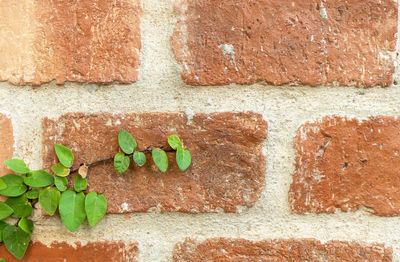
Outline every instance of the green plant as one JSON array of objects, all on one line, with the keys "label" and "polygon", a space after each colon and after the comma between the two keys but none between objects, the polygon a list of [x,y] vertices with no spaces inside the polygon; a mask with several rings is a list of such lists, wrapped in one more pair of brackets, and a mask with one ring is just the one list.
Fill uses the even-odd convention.
[{"label": "green plant", "polygon": [[133,162],[139,166],[143,166],[146,162],[145,152],[152,152],[152,158],[154,162],[161,172],[166,172],[168,167],[168,158],[166,152],[171,152],[176,151],[176,161],[180,170],[184,171],[190,166],[191,162],[191,155],[188,150],[183,148],[180,138],[176,135],[172,135],[168,137],[168,143],[171,148],[170,149],[158,148],[153,148],[149,147],[142,150],[137,150],[137,143],[135,139],[126,130],[122,130],[119,132],[118,139],[119,145],[122,151],[118,153],[114,156],[114,166],[115,170],[119,173],[123,173],[129,168],[130,164],[130,158],[133,157]]},{"label": "green plant", "polygon": [[[73,169],[74,156],[71,150],[62,144],[55,144],[54,148],[59,162],[51,167],[54,174],[52,175],[44,170],[37,170],[33,171],[28,168],[24,161],[17,159],[5,160],[6,166],[16,173],[0,177],[0,194],[9,198],[4,202],[0,202],[0,243],[3,242],[7,250],[18,259],[22,259],[27,249],[34,226],[33,221],[29,219],[34,206],[38,202],[44,211],[53,217],[57,210],[65,227],[72,232],[76,231],[86,218],[91,227],[95,226],[104,216],[107,210],[107,201],[104,195],[93,192],[85,192],[88,184],[86,178],[89,168],[105,161],[113,160],[115,170],[119,173],[125,172],[129,167],[131,157],[138,166],[143,166],[146,162],[145,153],[152,153],[152,158],[161,172],[166,172],[168,165],[168,158],[166,152],[176,151],[176,160],[179,168],[183,171],[187,169],[191,162],[191,156],[189,151],[183,148],[179,137],[172,135],[167,139],[171,149],[155,148],[147,148],[143,150],[138,150],[136,141],[126,130],[121,130],[118,136],[119,146],[123,152],[119,152],[113,157],[90,163],[81,164],[79,168]],[[72,187],[68,190],[68,175],[77,173],[73,180]],[[13,220],[9,216],[16,221],[14,225],[6,223]],[[2,221],[7,218],[7,222]],[[5,260],[0,258],[0,262]]]}]

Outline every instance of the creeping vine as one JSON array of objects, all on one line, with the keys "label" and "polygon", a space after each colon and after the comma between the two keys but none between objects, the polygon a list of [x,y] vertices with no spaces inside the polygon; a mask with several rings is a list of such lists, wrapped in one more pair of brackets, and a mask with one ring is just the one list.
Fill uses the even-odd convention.
[{"label": "creeping vine", "polygon": [[[52,175],[44,170],[30,170],[23,160],[17,159],[5,160],[6,166],[16,173],[0,177],[0,195],[8,197],[5,202],[0,201],[0,243],[4,243],[7,250],[18,259],[22,259],[27,249],[34,227],[33,221],[29,219],[35,204],[39,203],[42,209],[52,217],[58,211],[62,222],[69,231],[75,232],[86,218],[90,227],[94,226],[105,216],[107,209],[107,200],[104,195],[93,192],[87,192],[87,175],[90,168],[105,162],[113,161],[114,169],[119,173],[123,173],[128,170],[132,160],[136,165],[141,166],[146,164],[146,153],[151,153],[153,161],[161,172],[166,172],[168,167],[168,158],[166,152],[176,152],[176,161],[180,171],[184,171],[191,165],[191,153],[183,147],[181,141],[178,136],[172,135],[168,137],[169,148],[146,148],[142,150],[137,150],[137,143],[130,133],[121,129],[118,136],[118,141],[121,151],[114,156],[91,163],[82,163],[79,168],[73,169],[74,155],[68,147],[55,143],[54,148],[59,162],[51,167]],[[78,173],[73,180],[73,186],[69,188],[67,176],[74,173]],[[0,262],[6,261],[0,258]]]}]

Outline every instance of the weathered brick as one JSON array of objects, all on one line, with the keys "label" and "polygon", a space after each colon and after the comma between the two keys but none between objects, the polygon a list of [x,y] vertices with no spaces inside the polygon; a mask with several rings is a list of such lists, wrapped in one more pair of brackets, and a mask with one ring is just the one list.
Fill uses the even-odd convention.
[{"label": "weathered brick", "polygon": [[76,242],[73,246],[64,242],[55,242],[48,246],[40,242],[31,242],[25,255],[22,260],[18,260],[9,253],[3,245],[0,245],[0,256],[8,262],[15,262],[19,261],[26,262],[72,262],[81,261],[100,262],[109,261],[122,262],[137,261],[138,251],[138,244],[135,242],[128,242],[105,241],[101,242],[90,242],[83,244]]},{"label": "weathered brick", "polygon": [[26,82],[34,82],[34,69],[35,69],[32,46],[32,40],[34,37],[34,31],[32,30],[32,14],[34,1],[24,0],[15,1],[11,0],[2,0],[0,6],[0,81],[8,81],[15,84],[23,84]]},{"label": "weathered brick", "polygon": [[55,142],[64,144],[72,149],[76,156],[75,167],[82,163],[89,163],[115,155],[118,151],[117,135],[120,129],[125,129],[137,139],[139,149],[167,146],[167,137],[172,134],[178,134],[183,140],[185,145],[192,153],[192,166],[184,172],[179,171],[175,161],[175,152],[168,153],[170,166],[166,174],[160,173],[151,160],[151,154],[147,155],[147,164],[143,167],[132,166],[125,174],[117,174],[114,170],[111,162],[92,168],[89,173],[89,190],[104,193],[109,202],[108,213],[120,213],[150,210],[188,212],[214,212],[222,209],[227,212],[235,212],[238,205],[251,207],[258,200],[265,185],[266,159],[262,152],[263,143],[267,136],[267,124],[259,114],[251,113],[227,113],[195,114],[191,120],[183,113],[138,113],[114,115],[110,114],[97,114],[87,115],[80,113],[65,114],[56,120],[45,119],[43,123],[44,133],[44,164],[47,169],[56,159],[53,147]]},{"label": "weathered brick", "polygon": [[19,1],[5,0],[0,6],[0,80],[19,85],[30,84],[37,85],[54,80],[59,84],[69,81],[107,83],[115,81],[124,83],[133,82],[137,80],[141,44],[140,37],[140,17],[141,13],[140,0],[118,0],[114,1],[98,0],[89,0],[75,1],[63,0],[57,1],[41,0],[37,1],[23,0]]},{"label": "weathered brick", "polygon": [[9,171],[6,167],[4,163],[4,160],[11,159],[13,155],[14,151],[14,139],[12,122],[10,118],[3,114],[0,114],[0,143],[1,147],[0,152],[0,176],[5,175],[7,171]]},{"label": "weathered brick", "polygon": [[222,261],[226,262],[233,261],[253,262],[264,261],[392,261],[392,249],[376,243],[371,244],[354,242],[338,241],[329,241],[324,244],[317,240],[313,239],[266,240],[260,241],[251,241],[243,239],[237,239],[217,238],[215,239],[208,239],[203,242],[199,243],[189,239],[182,243],[178,243],[175,247],[173,258],[175,262],[194,261]]},{"label": "weathered brick", "polygon": [[319,213],[323,212],[332,213],[337,209],[345,211],[358,209],[362,206],[369,208],[374,214],[388,216],[400,214],[400,178],[399,174],[400,160],[400,120],[394,117],[377,116],[361,121],[344,117],[333,116],[311,123],[307,122],[300,127],[294,140],[294,144],[296,151],[296,166],[289,194],[289,199],[291,210],[296,213],[314,212]]},{"label": "weathered brick", "polygon": [[397,18],[397,1],[389,0],[378,1],[372,0],[340,0],[312,1],[296,0],[292,1],[280,0],[252,0],[248,1],[230,0],[205,0],[201,1],[189,0],[180,0],[175,7],[180,19],[171,40],[174,53],[182,69],[182,77],[185,82],[192,85],[220,85],[233,83],[248,84],[264,81],[275,85],[294,84],[320,85],[329,83],[345,85],[370,86],[378,85],[385,86],[392,84],[394,69],[394,52],[396,48]]}]

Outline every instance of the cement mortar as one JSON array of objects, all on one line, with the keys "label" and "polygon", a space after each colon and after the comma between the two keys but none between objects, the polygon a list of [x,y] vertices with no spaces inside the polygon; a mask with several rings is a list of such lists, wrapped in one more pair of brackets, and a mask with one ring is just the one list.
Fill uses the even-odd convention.
[{"label": "cement mortar", "polygon": [[312,121],[327,115],[341,115],[363,119],[378,115],[400,115],[400,86],[392,86],[386,89],[378,88],[365,89],[348,87],[277,87],[258,84],[247,86],[233,85],[221,87],[193,87],[185,85],[180,78],[180,70],[172,54],[169,39],[177,19],[173,12],[174,1],[150,0],[143,2],[144,13],[141,24],[143,45],[139,78],[135,84],[101,86],[90,84],[68,83],[61,87],[51,83],[38,88],[13,86],[7,83],[0,83],[0,111],[9,114],[13,119],[16,147],[15,156],[26,160],[31,168],[42,168],[42,133],[41,122],[44,117],[56,118],[67,112],[111,112],[184,111],[190,113],[196,112],[253,111],[262,114],[269,124],[268,139],[265,143],[265,151],[268,156],[267,185],[262,196],[253,208],[241,208],[238,214],[133,213],[129,218],[125,215],[108,215],[94,229],[85,224],[75,233],[70,233],[57,218],[42,217],[39,213],[35,214],[36,225],[33,239],[48,243],[54,241],[81,242],[106,239],[119,240],[133,240],[139,243],[140,261],[171,261],[174,244],[189,237],[201,240],[212,237],[239,237],[254,240],[272,238],[315,238],[323,241],[334,240],[382,242],[394,249],[394,261],[400,261],[400,217],[380,217],[372,215],[365,209],[355,212],[315,215],[295,215],[290,213],[287,199],[293,171],[295,154],[292,143],[297,128],[306,121]]}]

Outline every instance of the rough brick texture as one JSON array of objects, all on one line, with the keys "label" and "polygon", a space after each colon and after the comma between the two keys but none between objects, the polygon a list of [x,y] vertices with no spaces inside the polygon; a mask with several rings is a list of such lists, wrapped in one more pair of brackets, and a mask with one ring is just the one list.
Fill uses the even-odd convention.
[{"label": "rough brick texture", "polygon": [[289,200],[292,211],[296,213],[314,212],[318,213],[323,212],[332,213],[338,208],[344,211],[356,210],[363,206],[368,207],[374,214],[388,216],[400,214],[400,179],[399,175],[400,159],[400,120],[392,117],[376,117],[361,121],[336,116],[332,116],[313,123],[307,123],[300,127],[294,142],[296,153],[296,169],[293,176],[293,182],[290,189]]},{"label": "rough brick texture", "polygon": [[88,174],[89,190],[104,193],[109,202],[108,213],[119,213],[148,210],[190,212],[214,212],[222,209],[227,212],[235,212],[238,205],[251,207],[258,200],[265,185],[266,159],[262,152],[263,143],[267,135],[267,124],[259,114],[251,113],[229,113],[195,114],[191,120],[183,113],[137,113],[116,115],[106,114],[85,115],[80,113],[63,115],[57,120],[45,119],[43,124],[44,132],[44,165],[48,168],[56,159],[53,147],[55,142],[64,144],[72,149],[76,156],[75,167],[82,163],[89,163],[115,155],[118,151],[117,135],[120,129],[125,129],[137,139],[139,149],[167,146],[167,137],[172,134],[178,134],[192,154],[192,166],[184,172],[178,170],[175,160],[175,152],[168,153],[170,166],[166,174],[160,173],[151,160],[151,155],[147,155],[147,164],[143,167],[132,166],[125,174],[117,174],[114,170],[111,162],[92,168]]},{"label": "rough brick texture", "polygon": [[132,262],[137,261],[138,252],[138,245],[134,242],[125,242],[106,241],[102,242],[90,242],[83,245],[79,242],[76,242],[73,246],[64,242],[55,242],[48,246],[40,242],[31,242],[25,255],[22,260],[18,260],[14,257],[6,250],[4,245],[0,245],[0,256],[8,262],[15,262],[19,261],[26,262],[74,262],[78,261],[103,262],[107,261],[124,262]]},{"label": "rough brick texture", "polygon": [[361,261],[392,261],[392,248],[387,248],[382,244],[369,244],[353,242],[335,241],[330,241],[323,244],[319,240],[308,239],[272,240],[256,241],[252,241],[241,239],[209,239],[203,242],[199,243],[189,239],[182,243],[176,244],[174,252],[174,262],[204,261],[227,262],[233,261],[237,262],[242,261],[250,262],[269,261]]},{"label": "rough brick texture", "polygon": [[4,160],[10,159],[13,157],[14,149],[14,139],[12,122],[10,118],[3,114],[0,114],[0,146],[1,144],[0,153],[0,176],[4,175],[8,172],[11,171],[6,168],[6,167],[4,163]]},{"label": "rough brick texture", "polygon": [[263,81],[277,85],[290,83],[295,84],[320,85],[328,83],[346,85],[369,86],[379,85],[386,86],[391,84],[394,71],[394,53],[396,46],[397,20],[397,2],[392,0],[377,1],[373,0],[354,0],[350,1],[340,0],[313,1],[295,0],[289,2],[285,0],[253,0],[249,1],[229,0],[206,0],[202,1],[182,0],[176,4],[176,12],[180,17],[171,41],[176,58],[182,69],[182,77],[185,82],[192,85],[220,85],[233,83],[248,84]]},{"label": "rough brick texture", "polygon": [[98,0],[90,0],[72,1],[66,0],[56,1],[42,0],[36,1],[24,0],[18,1],[4,0],[0,7],[0,80],[20,85],[29,84],[37,85],[54,80],[59,84],[69,81],[106,83],[116,81],[124,83],[133,82],[137,80],[139,61],[139,54],[141,46],[140,37],[140,17],[141,13],[140,0],[118,0],[114,1]]}]

